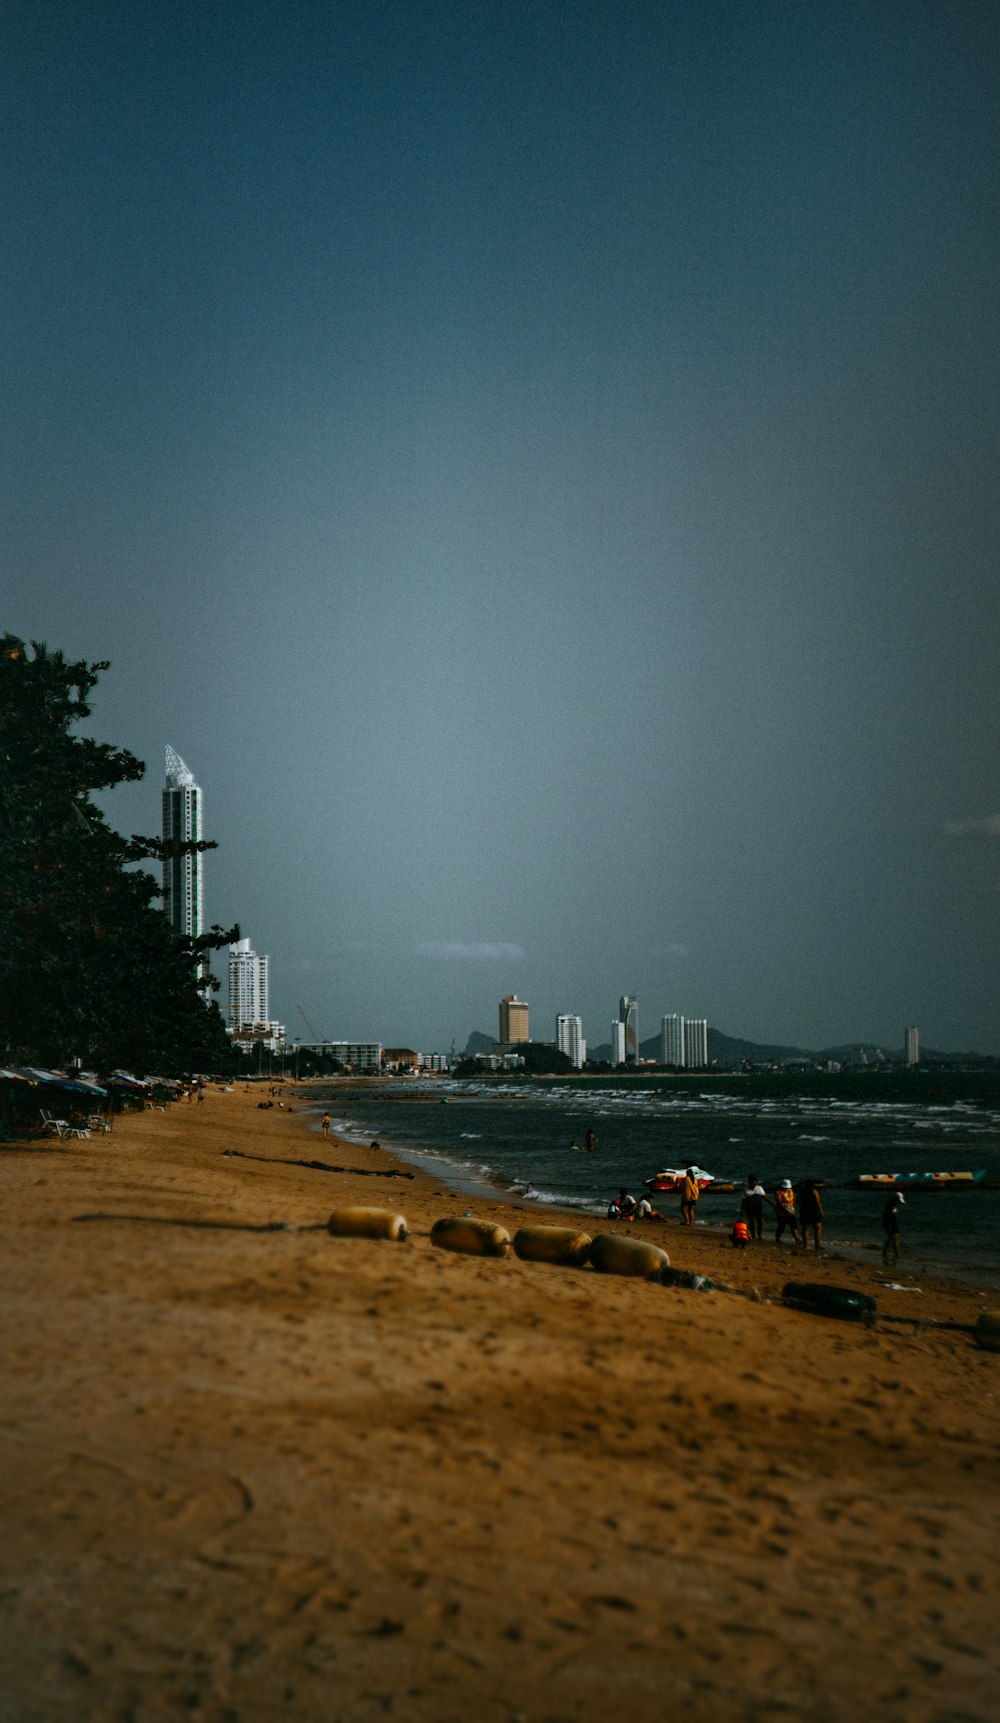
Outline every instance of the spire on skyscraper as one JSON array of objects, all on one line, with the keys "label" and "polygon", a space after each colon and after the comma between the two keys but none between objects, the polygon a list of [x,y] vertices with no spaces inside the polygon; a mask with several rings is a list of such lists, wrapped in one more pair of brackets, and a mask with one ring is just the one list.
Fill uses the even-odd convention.
[{"label": "spire on skyscraper", "polygon": [[165,749],[165,766],[166,786],[169,790],[193,786],[195,782],[193,775],[183,760],[171,746],[167,745]]}]

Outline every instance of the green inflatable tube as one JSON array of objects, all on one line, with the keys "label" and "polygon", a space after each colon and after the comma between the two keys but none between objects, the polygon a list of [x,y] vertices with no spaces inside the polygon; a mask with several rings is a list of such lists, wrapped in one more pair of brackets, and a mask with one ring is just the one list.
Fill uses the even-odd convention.
[{"label": "green inflatable tube", "polygon": [[782,1294],[783,1300],[794,1308],[845,1320],[873,1321],[877,1312],[877,1306],[874,1298],[856,1290],[819,1283],[793,1283],[785,1284]]}]

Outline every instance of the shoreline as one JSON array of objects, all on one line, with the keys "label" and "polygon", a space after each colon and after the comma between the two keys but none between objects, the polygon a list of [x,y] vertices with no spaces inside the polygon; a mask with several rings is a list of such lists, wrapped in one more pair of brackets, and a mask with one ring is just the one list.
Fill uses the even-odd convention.
[{"label": "shoreline", "polygon": [[[259,1087],[117,1120],[110,1136],[0,1152],[8,1281],[1,1416],[3,1711],[30,1723],[89,1717],[371,1723],[389,1713],[424,1723],[626,1715],[647,1723],[680,1706],[690,1723],[756,1719],[778,1706],[834,1723],[876,1703],[886,1723],[986,1722],[995,1708],[996,1459],[1000,1357],[979,1351],[957,1326],[975,1321],[984,1296],[943,1282],[880,1298],[874,1329],[769,1304],[793,1259],[724,1250],[710,1237],[657,1227],[674,1264],[735,1283],[746,1296],[708,1295],[534,1263],[455,1256],[430,1246],[432,1220],[468,1209],[467,1196],[392,1155],[336,1136],[317,1144],[307,1087],[284,1085],[284,1108],[258,1110]],[[330,1238],[324,1224],[334,1205],[362,1202],[399,1209],[411,1229],[406,1244]],[[809,1278],[868,1288],[869,1267],[809,1256]],[[474,1209],[512,1230],[539,1212],[492,1196]],[[323,1158],[342,1174],[298,1164]]]},{"label": "shoreline", "polygon": [[[448,1183],[472,1199],[504,1204],[513,1210],[527,1209],[537,1214],[540,1223],[548,1216],[554,1224],[586,1225],[593,1232],[611,1227],[599,1202],[591,1206],[550,1196],[531,1195],[532,1185],[520,1193],[497,1177],[496,1183],[471,1164],[454,1160],[445,1149],[420,1148],[379,1138],[383,1151],[439,1180]],[[904,1254],[892,1267],[872,1261],[882,1253],[879,1243],[828,1238],[819,1257],[829,1262],[842,1261],[870,1267],[874,1275],[881,1269],[880,1280],[915,1277],[961,1288],[978,1295],[995,1294],[1000,1303],[1000,1269],[929,1263],[912,1260]],[[773,1243],[774,1217],[768,1217],[764,1248],[775,1253],[775,1260],[787,1260],[788,1279],[797,1278],[795,1270],[814,1258],[816,1252]],[[675,1212],[662,1212],[656,1222],[631,1223],[638,1234],[669,1249],[667,1238],[659,1239],[661,1230],[671,1236],[687,1234]],[[694,1233],[710,1238],[732,1256],[740,1256],[730,1246],[730,1223],[697,1219]],[[335,1086],[350,1093],[351,1080],[313,1079],[327,1093],[336,1093]],[[969,1201],[974,1191],[934,1193],[936,1201]],[[377,1087],[377,1079],[363,1079],[366,1089]],[[308,1096],[310,1085],[302,1084],[298,1088]],[[343,1140],[350,1146],[360,1146],[351,1138]],[[755,1246],[746,1255],[757,1256]],[[439,1097],[427,1096],[431,1103]]]}]

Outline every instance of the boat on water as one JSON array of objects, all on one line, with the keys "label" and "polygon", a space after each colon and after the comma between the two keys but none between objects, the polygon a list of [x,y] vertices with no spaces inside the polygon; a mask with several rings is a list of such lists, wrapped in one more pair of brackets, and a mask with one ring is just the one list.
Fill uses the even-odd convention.
[{"label": "boat on water", "polygon": [[[643,1182],[646,1189],[661,1193],[675,1192],[681,1190],[688,1171],[684,1169],[664,1169]],[[716,1181],[712,1175],[697,1167],[692,1168],[697,1183],[702,1190],[715,1185]]]},{"label": "boat on water", "polygon": [[850,1183],[851,1188],[868,1189],[902,1189],[919,1188],[923,1189],[972,1188],[985,1184],[987,1177],[986,1168],[973,1171],[859,1173]]}]

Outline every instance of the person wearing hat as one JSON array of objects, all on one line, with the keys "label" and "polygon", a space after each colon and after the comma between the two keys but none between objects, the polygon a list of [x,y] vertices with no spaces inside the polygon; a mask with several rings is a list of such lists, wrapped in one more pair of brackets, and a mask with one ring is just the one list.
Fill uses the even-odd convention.
[{"label": "person wearing hat", "polygon": [[790,1178],[779,1182],[774,1192],[774,1205],[777,1219],[775,1238],[775,1243],[780,1244],[785,1231],[791,1230],[794,1245],[798,1246],[800,1242],[795,1205],[795,1195]]},{"label": "person wearing hat", "polygon": [[[900,1239],[899,1208],[906,1205],[902,1191],[894,1190],[889,1196],[882,1213],[882,1224],[886,1237],[882,1253],[883,1261],[888,1265],[897,1263],[900,1252]],[[890,1249],[892,1254],[890,1259]]]}]

